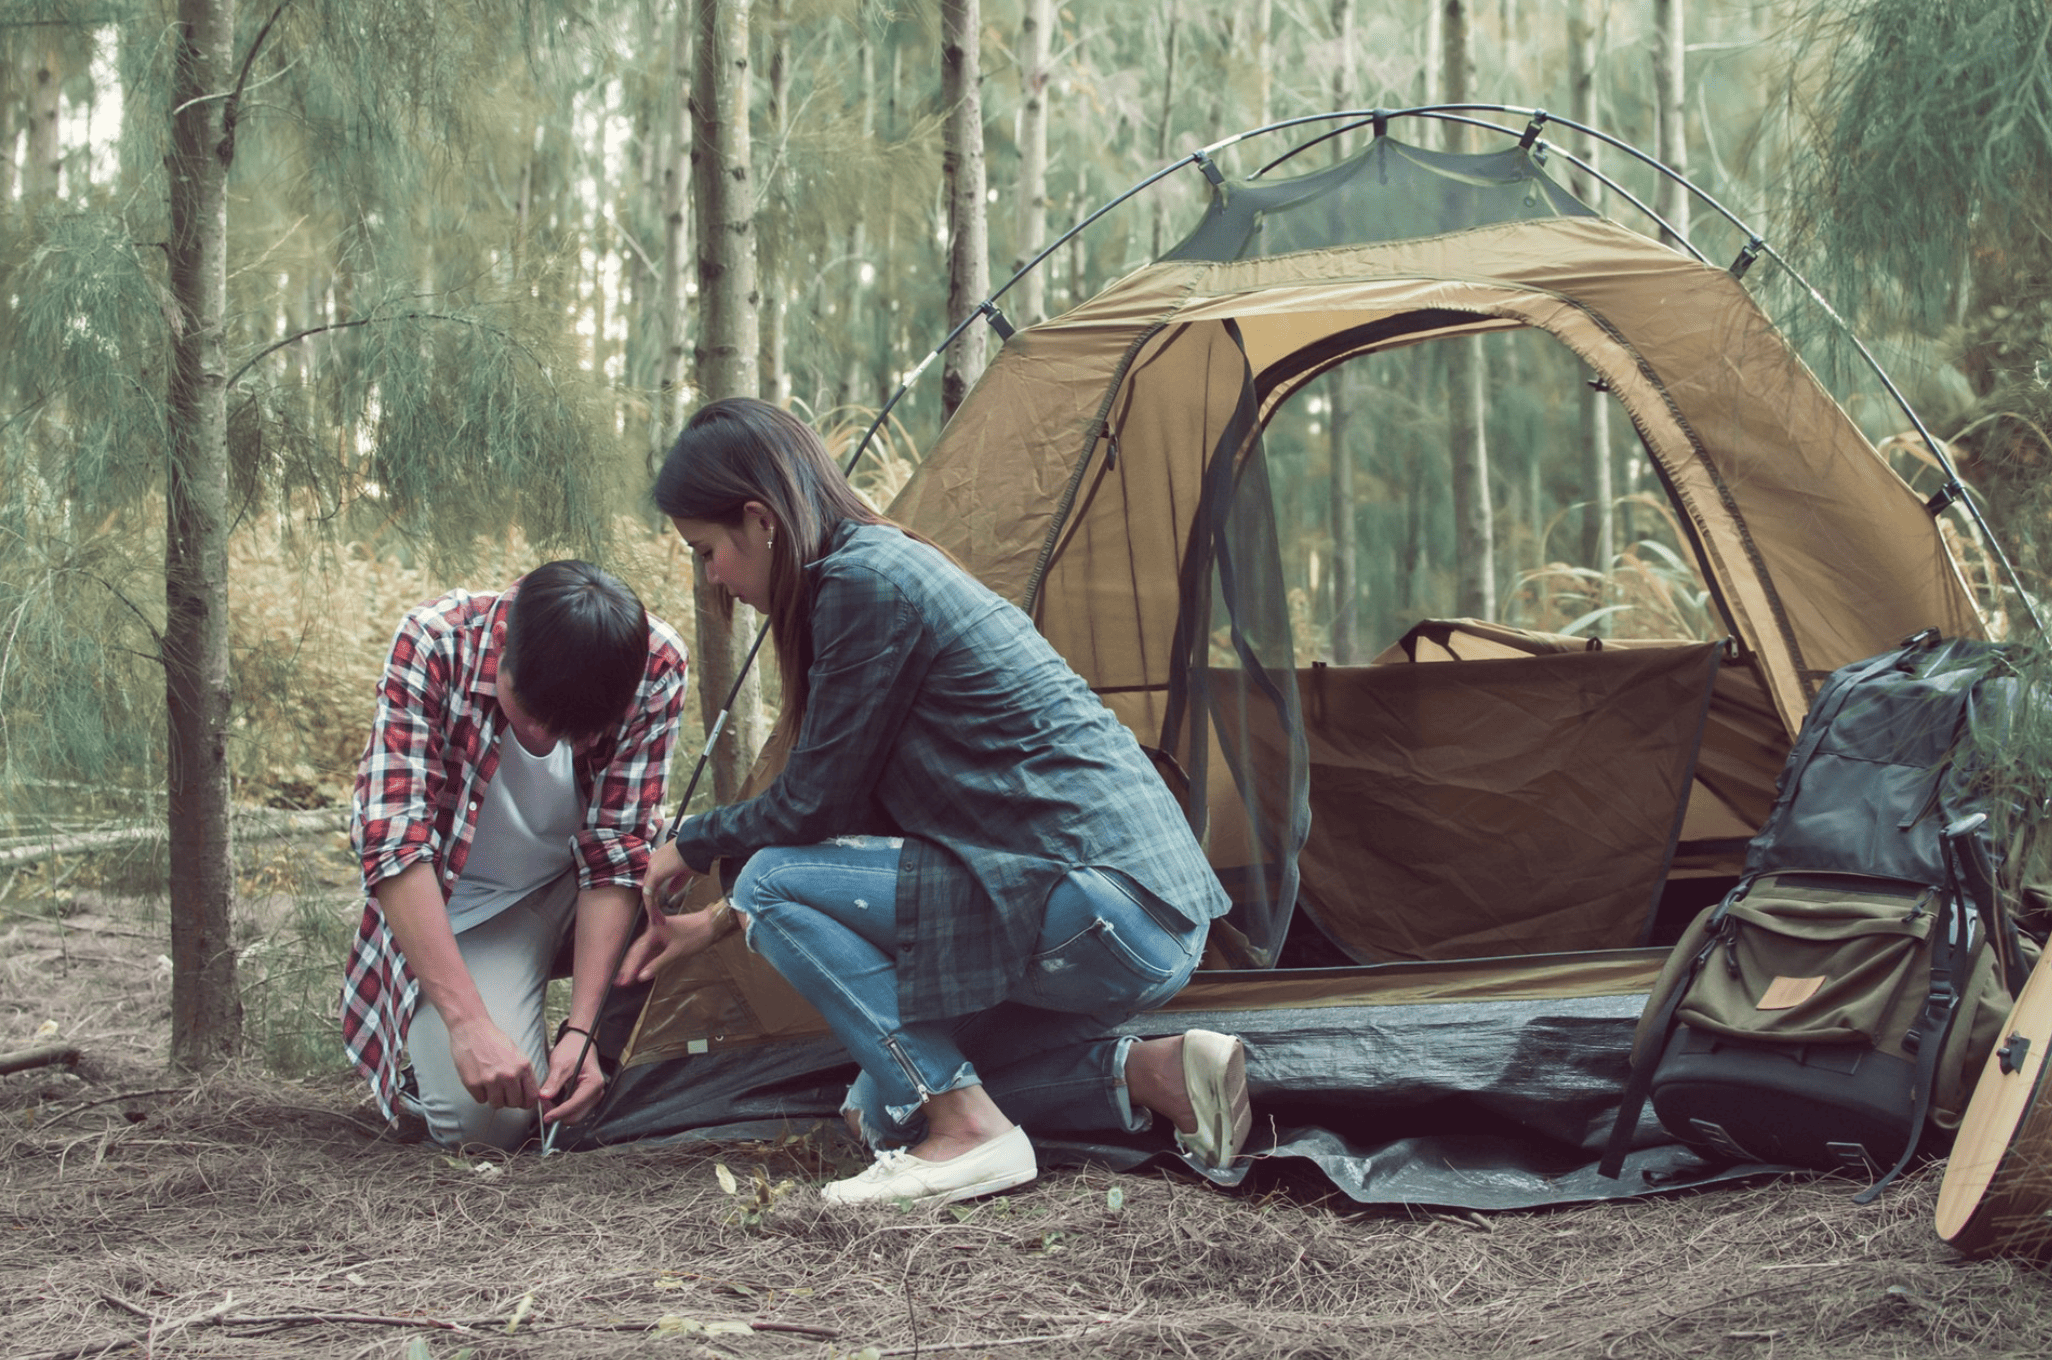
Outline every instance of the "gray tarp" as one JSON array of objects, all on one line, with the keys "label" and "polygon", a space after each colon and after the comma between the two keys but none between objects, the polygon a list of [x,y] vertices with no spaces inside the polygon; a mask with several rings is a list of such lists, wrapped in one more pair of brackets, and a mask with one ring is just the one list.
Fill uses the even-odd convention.
[{"label": "gray tarp", "polygon": [[[1279,1170],[1315,1170],[1357,1203],[1505,1209],[1567,1204],[1676,1190],[1780,1168],[1713,1166],[1668,1140],[1648,1114],[1640,1127],[1641,1144],[1618,1182],[1596,1176],[1593,1166],[1613,1116],[1642,995],[1390,1005],[1345,1005],[1149,1015],[1126,1029],[1142,1035],[1198,1027],[1236,1032],[1246,1040],[1256,1126],[1248,1151]],[[629,1068],[621,1073],[606,1114],[579,1141],[585,1147],[650,1138],[709,1140],[767,1138],[822,1121],[837,1129],[836,1108],[854,1069],[835,1040],[822,1037],[737,1048]],[[1094,1161],[1127,1170],[1175,1154],[1165,1131],[1130,1137],[1036,1140],[1045,1166]],[[1245,1162],[1212,1180],[1235,1185],[1250,1172]]]}]

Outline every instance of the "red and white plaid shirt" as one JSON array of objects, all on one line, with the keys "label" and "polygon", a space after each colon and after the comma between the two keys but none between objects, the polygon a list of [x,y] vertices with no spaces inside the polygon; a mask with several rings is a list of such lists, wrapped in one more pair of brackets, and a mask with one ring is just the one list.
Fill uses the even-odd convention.
[{"label": "red and white plaid shirt", "polygon": [[[498,735],[507,726],[498,701],[498,667],[517,582],[500,594],[452,593],[410,611],[398,628],[378,694],[376,719],[356,780],[351,830],[367,893],[363,917],[346,971],[341,1001],[345,1052],[371,1083],[387,1120],[393,1117],[400,1053],[420,991],[370,889],[418,862],[433,863],[445,903],[464,868],[481,806],[499,764]],[[686,655],[672,628],[651,615],[648,660],[635,703],[620,725],[573,759],[576,787],[589,804],[584,823],[574,838],[580,890],[615,884],[638,889],[663,816],[668,760],[685,694]]]}]

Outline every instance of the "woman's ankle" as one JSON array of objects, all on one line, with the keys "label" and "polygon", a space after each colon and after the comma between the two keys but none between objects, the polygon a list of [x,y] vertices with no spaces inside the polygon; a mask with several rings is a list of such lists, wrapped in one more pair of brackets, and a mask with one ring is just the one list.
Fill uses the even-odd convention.
[{"label": "woman's ankle", "polygon": [[945,1161],[1009,1133],[1014,1125],[993,1102],[982,1085],[978,1084],[931,1096],[925,1101],[922,1110],[927,1122],[927,1135],[912,1151],[912,1155],[928,1161]]},{"label": "woman's ankle", "polygon": [[1166,1119],[1181,1132],[1194,1132],[1197,1127],[1194,1108],[1190,1100],[1181,1062],[1183,1035],[1174,1035],[1144,1041],[1131,1047],[1127,1055],[1125,1077],[1129,1100]]}]

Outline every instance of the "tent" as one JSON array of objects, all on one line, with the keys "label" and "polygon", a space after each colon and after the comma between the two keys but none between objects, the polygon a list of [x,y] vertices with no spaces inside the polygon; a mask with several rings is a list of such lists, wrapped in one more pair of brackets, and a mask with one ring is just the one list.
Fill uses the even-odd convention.
[{"label": "tent", "polygon": [[[1614,1103],[1640,998],[1681,922],[1728,884],[1768,806],[1793,733],[1823,676],[1923,628],[1982,636],[1985,624],[1936,518],[1808,370],[1735,274],[1596,215],[1545,172],[1543,141],[1474,156],[1427,151],[1379,131],[1361,153],[1310,174],[1215,182],[1204,217],[1176,247],[1068,312],[1012,335],[889,511],[1020,606],[1156,757],[1235,902],[1191,988],[1135,1030],[1168,1033],[1198,1021],[1247,1036],[1262,1152],[1308,1158],[1356,1198],[1480,1205],[1553,1202],[1697,1182],[1712,1172],[1649,1127],[1622,1183],[1595,1182],[1586,1170]],[[1461,618],[1421,618],[1367,665],[1302,661],[1293,636],[1264,432],[1291,399],[1337,365],[1403,348],[1523,328],[1567,348],[1629,419],[1706,589],[1717,626],[1707,637],[1587,638]],[[750,1129],[832,1114],[848,1069],[812,1012],[733,938],[614,1007],[614,1024],[632,1027],[621,1083],[586,1141]],[[1161,1149],[1108,1142],[1074,1150],[1130,1164]]]}]

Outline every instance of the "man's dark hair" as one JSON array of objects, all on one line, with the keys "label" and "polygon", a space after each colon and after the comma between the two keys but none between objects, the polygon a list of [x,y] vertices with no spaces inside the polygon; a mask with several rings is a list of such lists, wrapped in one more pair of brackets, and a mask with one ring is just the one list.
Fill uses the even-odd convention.
[{"label": "man's dark hair", "polygon": [[641,601],[622,581],[588,562],[558,559],[538,567],[521,579],[512,606],[498,673],[503,687],[510,678],[522,708],[558,736],[575,740],[606,732],[621,723],[645,673],[649,649],[648,619]]}]

